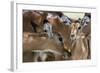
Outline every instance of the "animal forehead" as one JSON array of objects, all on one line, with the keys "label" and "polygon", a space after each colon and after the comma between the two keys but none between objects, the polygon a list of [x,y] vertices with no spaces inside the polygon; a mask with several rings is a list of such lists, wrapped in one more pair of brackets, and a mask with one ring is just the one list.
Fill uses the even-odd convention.
[{"label": "animal forehead", "polygon": [[49,13],[46,15],[56,17],[59,15],[53,13]]},{"label": "animal forehead", "polygon": [[35,18],[38,17],[42,18],[42,14],[38,13],[39,12],[32,11],[31,16]]},{"label": "animal forehead", "polygon": [[61,37],[62,36],[60,32],[54,32],[54,36]]},{"label": "animal forehead", "polygon": [[77,28],[81,26],[80,23],[72,23],[71,26],[73,28]]}]

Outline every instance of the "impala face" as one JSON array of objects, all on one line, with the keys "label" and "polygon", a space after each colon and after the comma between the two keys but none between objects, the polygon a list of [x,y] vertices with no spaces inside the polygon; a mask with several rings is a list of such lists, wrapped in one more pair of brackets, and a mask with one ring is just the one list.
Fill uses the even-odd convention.
[{"label": "impala face", "polygon": [[70,39],[74,40],[78,37],[77,36],[81,30],[81,24],[79,23],[73,23],[72,22],[71,27]]}]

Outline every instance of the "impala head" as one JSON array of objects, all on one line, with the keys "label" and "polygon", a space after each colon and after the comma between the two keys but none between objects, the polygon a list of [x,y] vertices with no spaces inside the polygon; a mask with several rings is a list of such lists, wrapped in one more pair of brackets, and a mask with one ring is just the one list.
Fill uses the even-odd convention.
[{"label": "impala head", "polygon": [[81,29],[81,24],[77,22],[76,23],[72,23],[71,26],[70,36],[71,40],[72,40],[76,39],[78,34],[80,33]]},{"label": "impala head", "polygon": [[64,24],[59,16],[55,14],[56,15],[50,14],[48,13],[47,19],[50,24],[52,25],[53,31],[54,32],[55,32],[60,36],[56,38],[59,39],[59,40],[62,44],[64,49],[68,51],[69,53],[70,51],[69,47],[70,45],[69,41],[70,42],[69,38],[70,36],[69,37],[70,33],[69,29],[70,29],[69,25],[66,25]]},{"label": "impala head", "polygon": [[47,18],[48,22],[53,25],[57,25],[62,22],[60,18],[57,14],[48,13]]},{"label": "impala head", "polygon": [[32,22],[33,22],[38,25],[42,25],[44,20],[45,20],[46,16],[46,14],[42,11],[36,11],[32,10],[34,11],[30,11],[31,13],[30,17]]}]

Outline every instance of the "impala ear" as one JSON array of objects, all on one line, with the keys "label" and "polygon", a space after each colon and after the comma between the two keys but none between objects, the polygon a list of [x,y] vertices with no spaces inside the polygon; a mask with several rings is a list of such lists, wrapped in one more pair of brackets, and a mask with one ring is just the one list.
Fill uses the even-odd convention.
[{"label": "impala ear", "polygon": [[60,17],[60,22],[63,23],[64,22]]}]

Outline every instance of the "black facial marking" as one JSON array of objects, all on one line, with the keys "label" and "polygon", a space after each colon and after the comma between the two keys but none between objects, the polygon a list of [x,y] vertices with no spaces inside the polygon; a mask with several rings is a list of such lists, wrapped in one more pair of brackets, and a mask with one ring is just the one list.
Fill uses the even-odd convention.
[{"label": "black facial marking", "polygon": [[82,26],[78,27],[78,30],[82,29],[81,28],[81,27]]}]

